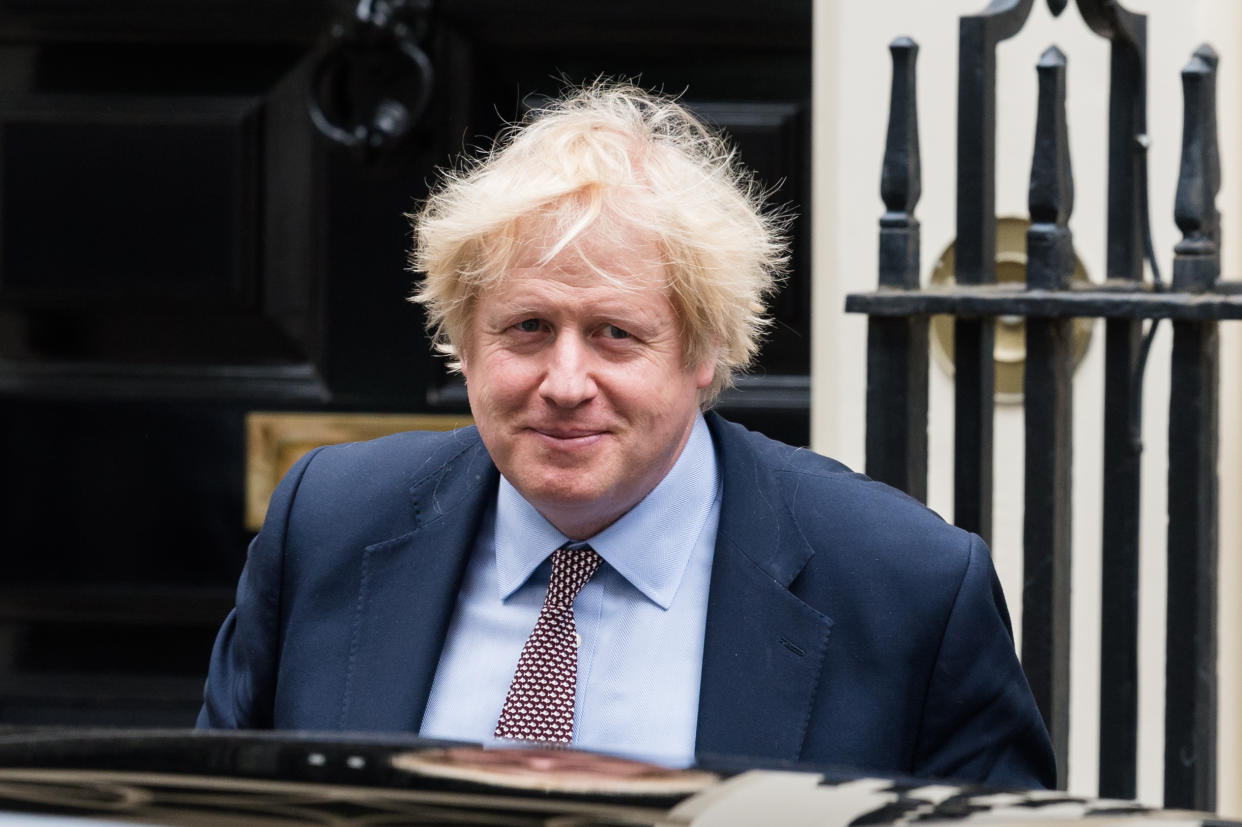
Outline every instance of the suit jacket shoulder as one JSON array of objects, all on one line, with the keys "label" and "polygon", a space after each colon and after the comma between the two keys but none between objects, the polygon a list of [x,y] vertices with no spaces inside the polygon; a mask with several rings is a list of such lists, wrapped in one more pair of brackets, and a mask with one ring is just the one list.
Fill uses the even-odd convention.
[{"label": "suit jacket shoulder", "polygon": [[417,728],[454,602],[457,585],[489,496],[494,496],[497,474],[474,428],[450,432],[416,432],[313,450],[292,467],[273,494],[262,531],[253,539],[239,584],[235,608],[225,621],[214,647],[199,726],[234,728],[328,729],[410,731]]},{"label": "suit jacket shoulder", "polygon": [[400,535],[417,525],[449,515],[463,505],[472,504],[477,485],[483,485],[495,472],[474,427],[444,432],[427,431],[405,432],[367,441],[324,446],[303,459],[299,475],[293,471],[287,476],[296,479],[296,498],[287,502],[273,498],[277,514],[287,510],[292,531],[330,545],[333,538],[345,535],[356,541],[378,542]]},{"label": "suit jacket shoulder", "polygon": [[951,598],[966,571],[977,538],[943,520],[939,515],[900,491],[854,472],[839,462],[803,448],[795,448],[716,417],[714,430],[723,460],[727,511],[721,523],[741,551],[758,557],[757,563],[805,594],[814,607],[829,614],[841,608],[828,602],[835,592],[869,596],[874,600],[903,595],[907,602],[912,592]]},{"label": "suit jacket shoulder", "polygon": [[[986,546],[975,536],[950,525],[917,501],[813,452],[784,445],[713,416],[709,418],[720,456],[724,495],[709,609],[699,743],[710,751],[747,753],[901,773],[1033,786],[1055,782],[1047,736],[1014,652],[1009,618]],[[749,729],[735,727],[738,695],[752,706],[777,697],[785,708],[774,716],[780,731],[764,732],[763,718]],[[762,660],[763,669],[746,669],[746,664]]]}]

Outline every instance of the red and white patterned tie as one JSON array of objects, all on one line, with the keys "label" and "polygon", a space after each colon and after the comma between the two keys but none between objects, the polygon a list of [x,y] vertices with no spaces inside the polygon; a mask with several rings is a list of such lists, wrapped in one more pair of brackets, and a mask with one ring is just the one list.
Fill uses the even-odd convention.
[{"label": "red and white patterned tie", "polygon": [[600,565],[601,557],[584,542],[573,542],[564,545],[552,553],[552,569],[547,595],[534,627],[520,654],[515,673],[494,733],[497,738],[569,744],[572,740],[577,668],[577,648],[573,608],[575,598]]}]

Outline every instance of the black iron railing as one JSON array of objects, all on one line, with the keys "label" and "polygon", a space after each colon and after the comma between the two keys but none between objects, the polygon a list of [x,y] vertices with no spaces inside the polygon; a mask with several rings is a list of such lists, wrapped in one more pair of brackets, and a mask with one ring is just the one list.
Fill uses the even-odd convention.
[{"label": "black iron railing", "polygon": [[[1040,58],[1037,129],[1030,184],[1026,286],[995,285],[995,45],[1021,30],[1035,0],[994,0],[983,13],[961,18],[959,51],[956,283],[948,288],[919,287],[919,224],[913,213],[921,191],[914,74],[917,45],[906,37],[894,41],[891,107],[881,189],[886,211],[880,222],[879,291],[847,297],[846,311],[868,313],[867,473],[924,500],[927,481],[927,333],[930,314],[955,316],[955,522],[988,538],[991,532],[994,317],[1012,314],[1026,319],[1023,663],[1055,744],[1064,785],[1069,731],[1072,319],[1083,316],[1107,319],[1104,389],[1100,762],[1100,795],[1133,798],[1136,775],[1139,516],[1142,379],[1152,337],[1161,318],[1171,320],[1173,331],[1169,433],[1165,806],[1214,808],[1216,772],[1216,683],[1218,379],[1218,322],[1242,317],[1242,283],[1220,279],[1220,220],[1214,203],[1220,183],[1215,104],[1216,53],[1200,46],[1182,72],[1185,106],[1180,176],[1174,213],[1184,239],[1175,247],[1172,284],[1163,282],[1152,250],[1147,207],[1146,16],[1130,13],[1112,0],[1077,0],[1087,26],[1111,42],[1107,279],[1085,288],[1070,285],[1074,259],[1068,221],[1074,204],[1065,112],[1066,58],[1054,45]],[[1065,0],[1048,0],[1057,15]]]}]

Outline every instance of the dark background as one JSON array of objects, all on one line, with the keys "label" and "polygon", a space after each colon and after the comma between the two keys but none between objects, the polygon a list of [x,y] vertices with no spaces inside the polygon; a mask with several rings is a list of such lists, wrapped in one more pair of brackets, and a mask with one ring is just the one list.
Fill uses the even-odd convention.
[{"label": "dark background", "polygon": [[465,148],[481,145],[539,95],[556,94],[562,83],[609,75],[673,93],[733,135],[746,161],[797,213],[793,272],[774,309],[778,322],[756,372],[721,401],[724,414],[796,445],[808,442],[811,0],[592,3],[491,0],[420,2],[407,21],[434,70],[427,107],[401,142],[372,151],[344,149],[316,131],[306,108],[317,66],[338,68],[313,94],[331,119],[348,126],[369,120],[380,88],[419,89],[420,78],[376,41],[361,48],[352,4],[307,0],[0,0],[0,723],[190,725],[215,629],[229,608],[249,537],[243,525],[244,416],[250,410],[464,412],[464,390],[427,351],[419,310],[407,303],[409,230],[405,218],[439,167]]}]

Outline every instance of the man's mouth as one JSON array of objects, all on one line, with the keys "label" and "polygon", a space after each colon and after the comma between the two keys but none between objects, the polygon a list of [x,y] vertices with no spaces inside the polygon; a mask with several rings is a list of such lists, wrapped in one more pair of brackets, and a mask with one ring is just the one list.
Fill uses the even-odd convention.
[{"label": "man's mouth", "polygon": [[539,436],[549,440],[564,442],[585,442],[604,435],[607,431],[600,429],[544,427],[535,427],[530,429]]}]

